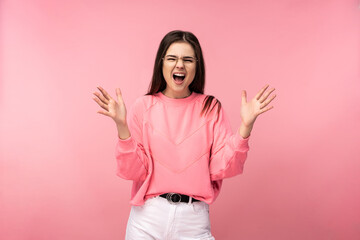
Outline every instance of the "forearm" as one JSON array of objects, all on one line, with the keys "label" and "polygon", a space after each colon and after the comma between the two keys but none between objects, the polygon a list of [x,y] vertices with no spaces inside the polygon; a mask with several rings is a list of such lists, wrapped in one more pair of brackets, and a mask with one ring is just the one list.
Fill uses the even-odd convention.
[{"label": "forearm", "polygon": [[128,180],[140,181],[144,181],[147,175],[147,171],[148,159],[146,154],[143,150],[133,138],[128,138],[123,140],[119,139],[117,143],[115,154],[117,161],[117,175],[122,178]]},{"label": "forearm", "polygon": [[127,124],[116,124],[118,133],[118,137],[123,140],[124,140],[130,137],[130,135],[131,135]]},{"label": "forearm", "polygon": [[245,138],[249,137],[253,127],[253,124],[249,126],[245,126],[242,122],[239,129],[239,131],[240,135],[244,138]]}]

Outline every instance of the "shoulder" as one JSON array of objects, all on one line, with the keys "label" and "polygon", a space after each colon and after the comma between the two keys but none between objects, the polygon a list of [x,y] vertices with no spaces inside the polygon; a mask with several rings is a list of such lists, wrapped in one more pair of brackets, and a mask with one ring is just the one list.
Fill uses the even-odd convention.
[{"label": "shoulder", "polygon": [[139,114],[146,112],[148,110],[158,101],[155,96],[151,95],[143,95],[136,98],[131,107],[132,111],[133,111]]},{"label": "shoulder", "polygon": [[198,93],[194,93],[197,95],[196,100],[197,103],[200,104],[205,105],[207,103],[211,105],[212,106],[218,104],[216,103],[220,103],[220,100],[214,96],[213,95]]},{"label": "shoulder", "polygon": [[201,95],[199,98],[199,103],[201,103],[202,109],[202,113],[208,115],[212,118],[216,118],[221,111],[223,111],[222,105],[220,100],[214,96],[213,95],[205,94],[201,94]]}]

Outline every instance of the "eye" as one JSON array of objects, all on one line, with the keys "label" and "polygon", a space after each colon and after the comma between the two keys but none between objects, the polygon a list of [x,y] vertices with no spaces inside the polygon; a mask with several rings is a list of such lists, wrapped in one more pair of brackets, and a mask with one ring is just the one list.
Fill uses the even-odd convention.
[{"label": "eye", "polygon": [[175,58],[167,58],[168,61],[175,61]]}]

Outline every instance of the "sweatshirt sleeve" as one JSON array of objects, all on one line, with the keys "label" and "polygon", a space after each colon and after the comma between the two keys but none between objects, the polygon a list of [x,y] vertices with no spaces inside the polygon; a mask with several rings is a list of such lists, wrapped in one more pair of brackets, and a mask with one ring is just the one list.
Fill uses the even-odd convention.
[{"label": "sweatshirt sleeve", "polygon": [[231,126],[223,107],[222,107],[219,113],[219,115],[213,126],[214,136],[213,143],[211,148],[210,163],[210,176],[212,181],[218,180],[235,176],[242,173],[245,161],[247,157],[247,152],[249,151],[249,147],[248,143],[250,136],[244,139],[239,132],[239,127],[236,132],[237,133],[232,134]]},{"label": "sweatshirt sleeve", "polygon": [[117,142],[116,149],[115,153],[117,162],[117,170],[116,175],[122,178],[127,180],[144,181],[146,177],[147,173],[148,165],[148,158],[143,145],[142,122],[143,108],[140,101],[134,101],[136,102],[132,105],[127,114],[127,122],[131,136],[126,139],[121,139],[117,137],[118,141]]}]

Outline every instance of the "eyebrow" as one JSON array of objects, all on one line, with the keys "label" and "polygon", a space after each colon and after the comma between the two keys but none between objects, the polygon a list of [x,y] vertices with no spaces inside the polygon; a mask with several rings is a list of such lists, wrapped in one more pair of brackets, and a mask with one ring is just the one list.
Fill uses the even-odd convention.
[{"label": "eyebrow", "polygon": [[[166,57],[174,57],[178,58],[178,56],[174,55],[166,55]],[[182,58],[194,58],[196,57],[189,56],[185,56]]]}]

